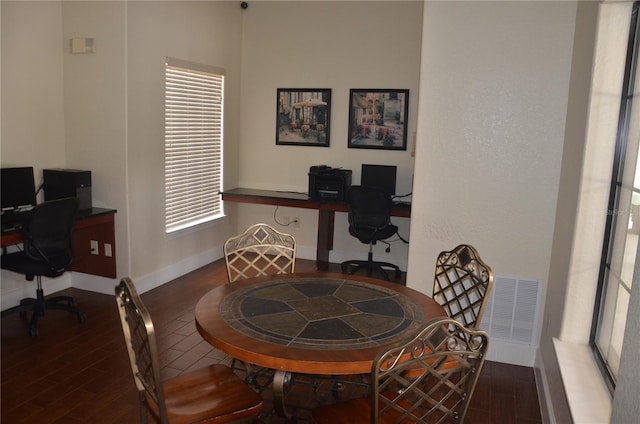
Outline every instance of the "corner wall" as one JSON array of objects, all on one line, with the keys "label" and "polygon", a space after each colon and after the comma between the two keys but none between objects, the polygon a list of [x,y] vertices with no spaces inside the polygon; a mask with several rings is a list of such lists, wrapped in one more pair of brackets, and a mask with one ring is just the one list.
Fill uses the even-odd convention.
[{"label": "corner wall", "polygon": [[[126,3],[121,1],[62,1],[62,35],[61,39],[64,63],[64,115],[66,154],[64,168],[91,170],[92,180],[92,194],[93,206],[116,209],[116,243],[115,250],[118,276],[130,275],[129,233],[127,226],[129,214],[127,203],[127,119],[126,30]],[[74,286],[112,294],[115,280],[79,273],[71,273]],[[70,39],[75,37],[94,38],[94,53],[70,54]]]},{"label": "corner wall", "polygon": [[[225,69],[225,120],[224,137],[225,167],[227,157],[233,163],[237,154],[240,123],[240,61],[242,34],[241,8],[237,1],[135,1],[127,3],[126,39],[127,43],[126,69],[127,87],[127,196],[131,259],[131,275],[145,285],[151,286],[165,282],[221,257],[221,244],[236,231],[225,219],[190,230],[167,235],[164,229],[164,65],[167,56],[187,61],[205,64]],[[225,175],[233,174],[234,170],[225,169]]]},{"label": "corner wall", "polygon": [[[541,337],[536,366],[539,370],[538,389],[545,391],[538,396],[546,405],[553,422],[569,422],[571,417],[553,344],[553,338],[559,336],[564,317],[571,263],[571,256],[576,228],[577,214],[583,175],[583,161],[586,147],[587,125],[597,22],[598,4],[594,2],[581,2],[577,8],[569,101],[566,114],[567,120],[562,158],[562,169],[560,178],[549,274],[549,287],[547,292]],[[593,246],[597,249],[602,241]]]},{"label": "corner wall", "polygon": [[428,293],[432,292],[432,281],[423,277],[433,274],[434,261],[440,251],[450,249],[463,242],[473,244],[496,274],[502,276],[547,281],[548,275],[564,136],[576,7],[576,2],[470,2],[425,2],[420,96],[414,191],[414,213],[412,217],[408,285]]},{"label": "corner wall", "polygon": [[[539,385],[545,388],[548,404],[559,423],[571,419],[576,422],[593,421],[601,422],[609,420],[611,405],[609,393],[588,345],[597,286],[604,229],[606,221],[619,114],[631,2],[581,2],[578,7],[570,97],[570,102],[567,113],[567,127],[553,248],[550,281],[544,325],[537,364],[541,372],[542,380]],[[632,383],[634,377],[629,374],[620,374],[620,380]],[[625,412],[638,405],[622,405],[618,408]]]},{"label": "corner wall", "polygon": [[[398,166],[397,193],[412,192],[413,160],[411,155],[416,124],[423,5],[421,1],[261,1],[251,2],[243,14],[242,75],[242,123],[240,136],[237,180],[226,180],[225,188],[245,187],[302,192],[307,192],[309,166],[323,164],[353,170],[353,184],[360,183],[360,167],[362,163],[386,164]],[[357,149],[347,147],[349,92],[350,88],[409,88],[408,151]],[[277,88],[332,88],[330,147],[275,145]],[[277,226],[280,230],[294,234],[298,244],[298,256],[309,259],[315,258],[316,246],[317,211],[292,208],[226,204],[225,208],[240,230],[258,221],[283,222],[285,216],[300,218],[300,228]],[[336,213],[333,250],[329,259],[333,262],[356,258],[366,258],[368,247],[348,234],[346,213]],[[408,246],[399,241],[392,244],[391,253],[384,253],[384,244],[377,244],[374,258],[396,263],[404,270],[406,266]],[[405,238],[409,233],[409,219],[392,218]]]},{"label": "corner wall", "polygon": [[[24,2],[2,1],[0,5],[1,15],[0,35],[1,49],[1,104],[0,161],[2,166],[33,166],[36,185],[41,183],[42,169],[62,167],[66,164],[67,147],[65,142],[63,72],[62,7],[61,2]],[[2,310],[15,305],[23,298],[33,296],[35,290],[33,284],[26,284],[23,276],[2,269],[1,273],[2,285],[1,290]],[[72,283],[69,275],[44,288],[47,294],[67,287]],[[41,192],[38,199],[43,200]]]}]

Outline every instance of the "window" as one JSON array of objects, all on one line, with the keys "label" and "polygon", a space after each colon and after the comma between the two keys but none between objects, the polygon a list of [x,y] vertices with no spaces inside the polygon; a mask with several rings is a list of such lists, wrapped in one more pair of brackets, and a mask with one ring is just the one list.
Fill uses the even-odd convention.
[{"label": "window", "polygon": [[224,71],[211,67],[168,58],[165,65],[165,231],[168,233],[210,221],[222,215],[222,208],[219,192],[222,186]]},{"label": "window", "polygon": [[633,8],[619,119],[612,180],[598,286],[598,291],[590,339],[590,344],[608,381],[611,391],[615,389],[632,282],[640,231],[640,166],[638,154],[640,139],[640,103],[634,101],[634,94],[638,93],[640,80],[637,76],[640,43],[638,37],[638,11],[640,3],[636,2]]}]

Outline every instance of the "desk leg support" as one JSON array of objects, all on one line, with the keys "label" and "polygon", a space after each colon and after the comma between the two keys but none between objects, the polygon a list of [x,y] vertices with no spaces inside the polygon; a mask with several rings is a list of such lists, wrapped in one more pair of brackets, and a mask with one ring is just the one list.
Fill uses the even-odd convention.
[{"label": "desk leg support", "polygon": [[320,209],[318,221],[317,246],[317,251],[316,266],[318,270],[324,271],[328,269],[329,259],[329,253],[333,248],[334,225],[335,215],[334,211]]},{"label": "desk leg support", "polygon": [[286,411],[285,400],[285,395],[286,391],[292,382],[292,374],[289,372],[276,369],[273,380],[273,386],[274,408],[279,416],[290,419],[294,416]]}]

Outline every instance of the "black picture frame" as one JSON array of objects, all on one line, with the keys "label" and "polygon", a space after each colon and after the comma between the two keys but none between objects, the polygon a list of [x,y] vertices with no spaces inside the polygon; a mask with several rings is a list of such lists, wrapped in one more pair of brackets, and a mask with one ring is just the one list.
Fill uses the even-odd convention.
[{"label": "black picture frame", "polygon": [[399,150],[407,150],[407,126],[409,94],[409,89],[351,89],[349,97],[349,115],[348,148]]},{"label": "black picture frame", "polygon": [[289,145],[310,146],[329,147],[330,141],[331,93],[331,89],[277,88],[276,145]]}]

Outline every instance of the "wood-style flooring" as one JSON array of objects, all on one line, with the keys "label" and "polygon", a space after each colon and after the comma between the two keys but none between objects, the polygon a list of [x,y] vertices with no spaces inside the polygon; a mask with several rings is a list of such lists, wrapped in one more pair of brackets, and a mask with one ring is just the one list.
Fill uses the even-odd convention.
[{"label": "wood-style flooring", "polygon": [[[71,288],[62,292],[73,296],[87,318],[86,324],[78,324],[73,316],[63,311],[49,311],[39,324],[39,337],[29,336],[28,323],[17,314],[3,318],[1,324],[1,423],[6,424],[33,423],[80,424],[139,423],[138,400],[113,296]],[[161,363],[164,377],[171,377],[191,369],[218,362],[229,364],[231,359],[204,341],[195,329],[194,308],[198,299],[210,289],[227,281],[224,261],[220,260],[141,295],[150,312],[157,332]],[[473,424],[492,423],[542,423],[533,369],[488,361],[483,371],[473,398],[469,418]],[[329,384],[320,383],[315,394],[310,384],[295,384],[287,396],[287,406],[301,423],[308,422],[309,410],[316,404],[318,396],[324,401],[333,401],[329,392],[322,392]],[[265,423],[281,423],[286,421],[273,412],[267,389],[264,393],[266,409],[260,420]],[[315,271],[313,261],[298,260],[296,272]],[[340,267],[332,265],[331,270],[338,271]]]}]

